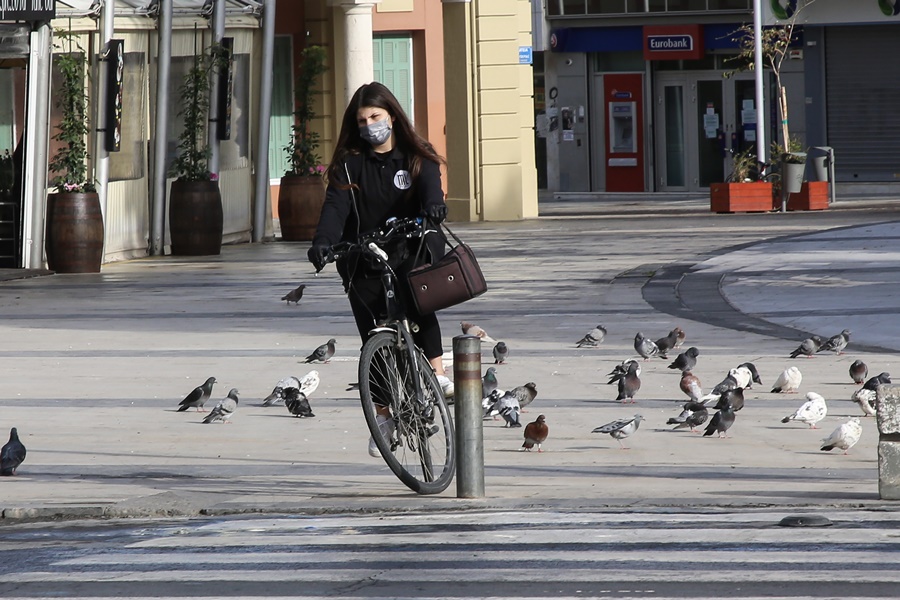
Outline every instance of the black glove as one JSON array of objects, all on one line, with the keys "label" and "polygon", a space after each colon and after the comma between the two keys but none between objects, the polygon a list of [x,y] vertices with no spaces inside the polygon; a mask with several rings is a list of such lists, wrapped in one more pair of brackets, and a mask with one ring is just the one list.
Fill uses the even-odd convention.
[{"label": "black glove", "polygon": [[434,204],[425,208],[425,215],[435,223],[441,223],[446,219],[448,211],[446,204],[442,203],[438,204]]},{"label": "black glove", "polygon": [[313,244],[308,251],[308,260],[315,268],[317,273],[323,269],[329,260],[331,252],[328,245],[319,243],[321,244]]}]

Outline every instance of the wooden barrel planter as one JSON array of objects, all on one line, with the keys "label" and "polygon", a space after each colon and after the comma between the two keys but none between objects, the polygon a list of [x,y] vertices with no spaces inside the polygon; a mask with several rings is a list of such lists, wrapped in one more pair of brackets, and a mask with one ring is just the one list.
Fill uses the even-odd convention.
[{"label": "wooden barrel planter", "polygon": [[282,241],[311,241],[315,233],[325,196],[325,187],[322,178],[318,176],[285,176],[281,180],[278,203],[278,214],[280,223]]},{"label": "wooden barrel planter", "polygon": [[185,256],[214,255],[220,254],[223,234],[224,216],[221,196],[217,181],[184,181],[176,180],[171,184],[169,210],[169,223],[172,254]]},{"label": "wooden barrel planter", "polygon": [[45,247],[49,269],[58,273],[98,273],[102,264],[104,236],[104,226],[98,193],[57,193],[48,195],[47,207]]}]

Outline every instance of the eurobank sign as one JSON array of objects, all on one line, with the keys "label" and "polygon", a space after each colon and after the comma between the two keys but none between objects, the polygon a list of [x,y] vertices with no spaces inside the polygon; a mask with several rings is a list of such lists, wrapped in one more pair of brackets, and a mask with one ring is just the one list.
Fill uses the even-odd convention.
[{"label": "eurobank sign", "polygon": [[56,0],[0,0],[0,21],[37,21],[50,20],[56,17]]},{"label": "eurobank sign", "polygon": [[762,16],[764,25],[775,25],[795,17],[798,24],[815,25],[868,24],[900,24],[900,0],[762,0]]},{"label": "eurobank sign", "polygon": [[643,52],[645,60],[690,60],[703,58],[704,54],[702,25],[684,25],[682,26],[644,26],[643,31],[644,43]]}]

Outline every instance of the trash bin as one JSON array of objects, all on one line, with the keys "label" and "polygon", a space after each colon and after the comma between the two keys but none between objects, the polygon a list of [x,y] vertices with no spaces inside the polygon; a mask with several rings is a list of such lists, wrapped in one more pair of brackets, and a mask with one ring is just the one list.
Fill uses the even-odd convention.
[{"label": "trash bin", "polygon": [[830,181],[829,173],[831,164],[833,161],[833,147],[821,146],[819,147],[813,147],[809,149],[807,163],[809,167],[807,178],[810,181]]}]

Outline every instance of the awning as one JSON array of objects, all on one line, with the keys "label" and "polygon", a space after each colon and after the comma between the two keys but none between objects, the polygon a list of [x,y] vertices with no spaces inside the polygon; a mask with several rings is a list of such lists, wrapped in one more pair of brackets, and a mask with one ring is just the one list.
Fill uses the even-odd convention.
[{"label": "awning", "polygon": [[[57,17],[74,17],[98,14],[102,5],[102,0],[57,0]],[[138,16],[155,14],[157,10],[157,0],[115,0],[115,11],[117,15],[128,16]],[[212,12],[212,0],[173,0],[173,14],[178,15],[206,15]],[[226,14],[259,14],[262,7],[262,2],[255,0],[226,0]]]}]

